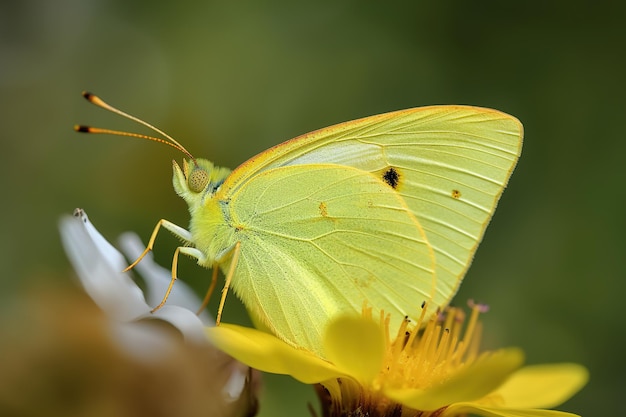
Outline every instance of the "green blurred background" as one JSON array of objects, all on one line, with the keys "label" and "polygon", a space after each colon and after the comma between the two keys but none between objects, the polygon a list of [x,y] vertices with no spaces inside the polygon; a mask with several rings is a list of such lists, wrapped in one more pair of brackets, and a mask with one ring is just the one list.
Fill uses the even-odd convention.
[{"label": "green blurred background", "polygon": [[[95,92],[111,103],[166,130],[195,154],[231,168],[270,146],[310,130],[367,115],[428,104],[470,104],[496,108],[517,116],[525,125],[524,152],[456,302],[474,298],[490,303],[491,312],[485,316],[485,347],[516,345],[525,349],[528,363],[575,361],[585,365],[592,371],[589,386],[561,408],[587,415],[616,415],[625,389],[622,310],[618,307],[623,301],[626,217],[624,185],[626,66],[625,3],[560,1],[476,2],[430,0],[401,3],[359,1],[300,3],[281,1],[255,3],[184,1],[177,2],[80,0],[0,2],[0,55],[2,234],[0,249],[4,278],[0,283],[4,301],[19,302],[19,291],[56,280],[67,283],[72,273],[58,240],[58,217],[82,206],[106,237],[113,239],[124,230],[134,230],[147,239],[157,220],[163,217],[183,226],[189,221],[185,205],[171,188],[171,159],[182,157],[170,148],[130,139],[79,135],[71,129],[77,123],[135,131],[145,131],[127,121],[89,105],[79,95],[83,89]],[[266,377],[261,416],[307,415],[306,401],[316,402],[311,389],[284,377]],[[180,275],[202,292],[208,283],[208,272],[185,260]],[[157,243],[156,256],[162,264],[169,265],[176,240],[164,234]],[[234,297],[229,298],[226,320],[241,320]]]}]

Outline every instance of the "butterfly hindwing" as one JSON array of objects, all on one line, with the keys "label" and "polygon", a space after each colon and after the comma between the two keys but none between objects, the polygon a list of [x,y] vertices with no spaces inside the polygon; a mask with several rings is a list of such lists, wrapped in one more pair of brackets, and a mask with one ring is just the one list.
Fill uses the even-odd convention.
[{"label": "butterfly hindwing", "polygon": [[430,247],[415,217],[395,190],[372,174],[355,168],[331,164],[307,164],[281,167],[263,171],[230,196],[228,208],[233,225],[237,230],[237,240],[242,244],[233,287],[252,313],[281,338],[314,351],[320,349],[322,332],[328,320],[338,314],[359,314],[365,304],[398,316],[419,314],[421,304],[434,296],[434,261]]}]

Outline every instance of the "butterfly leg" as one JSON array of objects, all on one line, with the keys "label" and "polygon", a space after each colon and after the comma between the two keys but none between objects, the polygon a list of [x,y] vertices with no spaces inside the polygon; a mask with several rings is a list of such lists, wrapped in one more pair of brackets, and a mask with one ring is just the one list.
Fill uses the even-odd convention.
[{"label": "butterfly leg", "polygon": [[206,308],[208,304],[213,291],[216,285],[219,271],[219,265],[214,263],[213,267],[211,284],[210,284],[209,288],[206,293],[202,303],[196,314],[198,315]]},{"label": "butterfly leg", "polygon": [[180,246],[182,247],[177,247],[174,253],[172,263],[172,277],[168,287],[164,296],[160,304],[151,310],[152,313],[158,310],[164,306],[172,290],[174,283],[177,279],[177,272],[178,260],[180,253],[184,254],[197,259],[199,263],[203,262],[206,258],[204,254],[199,250],[195,248]]},{"label": "butterfly leg", "polygon": [[168,230],[173,234],[178,237],[187,242],[191,242],[192,238],[191,233],[185,229],[170,222],[162,218],[157,224],[152,234],[147,246],[143,252],[131,265],[126,268],[123,272],[127,272],[137,265],[153,248],[158,232],[162,227]]},{"label": "butterfly leg", "polygon": [[225,284],[222,290],[222,294],[218,310],[216,321],[216,325],[220,324],[223,308],[228,290],[237,265],[240,253],[240,249],[241,243],[237,242],[234,246],[231,252],[228,253],[232,255],[230,266],[228,272],[226,276]]}]

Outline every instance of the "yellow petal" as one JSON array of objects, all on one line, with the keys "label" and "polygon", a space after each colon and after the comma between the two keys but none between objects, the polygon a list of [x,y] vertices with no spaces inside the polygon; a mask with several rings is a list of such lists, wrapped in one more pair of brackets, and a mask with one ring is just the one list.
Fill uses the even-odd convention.
[{"label": "yellow petal", "polygon": [[218,326],[206,328],[207,335],[214,345],[242,363],[262,371],[279,374],[287,374],[304,383],[310,384],[344,376],[335,366],[306,351],[297,349],[269,334],[250,328],[229,324],[222,324]]},{"label": "yellow petal", "polygon": [[372,320],[361,317],[351,317],[347,316],[336,319],[329,324],[324,336],[324,351],[328,358],[338,369],[351,376],[365,386],[370,385],[381,370],[385,353],[385,341],[382,328]]},{"label": "yellow petal", "polygon": [[485,396],[500,386],[523,362],[523,352],[518,349],[512,348],[497,351],[479,358],[471,364],[462,369],[445,382],[425,389],[402,389],[384,388],[386,395],[394,400],[417,410],[429,411],[438,409],[457,402],[471,401]]},{"label": "yellow petal", "polygon": [[552,408],[561,404],[570,398],[584,386],[588,380],[588,370],[581,365],[569,363],[527,366],[514,373],[509,380],[502,385],[495,393],[501,396],[506,407],[519,408]]},{"label": "yellow petal", "polygon": [[441,417],[456,417],[460,415],[470,414],[485,417],[579,417],[578,415],[561,411],[551,410],[529,409],[502,408],[482,406],[475,403],[457,403],[447,408],[441,415]]}]

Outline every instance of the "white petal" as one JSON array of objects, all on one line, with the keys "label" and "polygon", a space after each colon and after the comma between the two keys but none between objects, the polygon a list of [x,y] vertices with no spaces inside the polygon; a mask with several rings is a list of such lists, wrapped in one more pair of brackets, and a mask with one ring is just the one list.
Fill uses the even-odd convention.
[{"label": "white petal", "polygon": [[237,363],[233,366],[231,374],[229,378],[225,384],[222,392],[224,393],[226,401],[234,401],[239,399],[242,393],[246,386],[248,373],[249,373],[249,368]]},{"label": "white petal", "polygon": [[91,223],[83,210],[76,209],[73,217],[67,216],[63,217],[60,222],[60,228],[63,245],[68,256],[76,271],[85,290],[106,314],[120,321],[131,321],[148,313],[151,309],[147,304],[139,287],[133,281],[128,274],[121,271],[127,266],[122,255],[102,237]]},{"label": "white petal", "polygon": [[165,304],[167,305],[145,317],[148,318],[157,318],[168,322],[178,329],[183,335],[186,341],[201,344],[208,344],[209,342],[204,329],[204,326],[196,314],[189,310],[179,306]]},{"label": "white petal", "polygon": [[[199,308],[201,302],[185,284],[178,282],[166,306],[153,313],[145,300],[141,290],[130,277],[128,273],[121,272],[127,265],[124,258],[94,227],[83,210],[76,209],[73,217],[67,216],[61,219],[60,227],[63,244],[85,290],[105,313],[116,321],[127,322],[151,318],[164,320],[176,327],[182,333],[186,340],[201,344],[208,343],[202,322],[195,313],[185,307]],[[146,285],[155,293],[159,293],[159,303],[171,279],[170,272],[158,266],[150,259],[144,259],[138,266],[143,265],[141,269],[145,274]],[[123,238],[135,257],[139,255],[144,249],[138,238],[134,236],[135,243],[126,242],[133,239],[132,234],[130,238]],[[128,335],[132,327],[123,331]],[[207,313],[207,323],[211,321]],[[177,301],[180,305],[174,305]]]},{"label": "white petal", "polygon": [[143,362],[155,362],[161,360],[175,349],[175,344],[176,338],[172,338],[170,333],[156,327],[147,325],[141,322],[111,322],[112,340],[120,346],[123,351],[134,359]]}]

